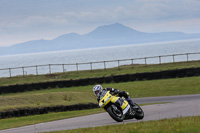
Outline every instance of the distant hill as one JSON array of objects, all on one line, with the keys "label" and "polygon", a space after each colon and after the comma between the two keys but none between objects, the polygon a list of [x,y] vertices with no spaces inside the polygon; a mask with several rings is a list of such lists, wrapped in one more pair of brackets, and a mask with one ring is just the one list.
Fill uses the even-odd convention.
[{"label": "distant hill", "polygon": [[200,33],[198,34],[187,34],[180,32],[169,32],[151,33],[147,33],[138,31],[118,23],[117,23],[109,25],[101,26],[97,28],[93,31],[87,34],[81,35],[80,35],[76,33],[65,34],[58,37],[52,40],[35,40],[17,44],[7,47],[0,47],[0,55],[20,54],[27,53],[34,53],[51,51],[55,51],[66,50],[75,49],[92,48],[99,47],[114,46],[121,45],[134,44],[143,43],[154,42],[171,41],[178,40],[195,39],[200,38]]}]

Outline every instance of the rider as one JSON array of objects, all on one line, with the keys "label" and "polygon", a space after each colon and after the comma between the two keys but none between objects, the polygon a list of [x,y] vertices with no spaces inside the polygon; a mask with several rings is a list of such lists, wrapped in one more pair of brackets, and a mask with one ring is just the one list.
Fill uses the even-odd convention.
[{"label": "rider", "polygon": [[118,94],[121,98],[123,96],[133,108],[134,105],[132,101],[128,95],[127,92],[123,91],[119,91],[118,89],[110,88],[110,87],[103,89],[104,88],[100,85],[96,85],[93,87],[93,91],[94,93],[97,97],[97,101],[99,102],[101,94],[103,90],[109,91],[115,94]]}]

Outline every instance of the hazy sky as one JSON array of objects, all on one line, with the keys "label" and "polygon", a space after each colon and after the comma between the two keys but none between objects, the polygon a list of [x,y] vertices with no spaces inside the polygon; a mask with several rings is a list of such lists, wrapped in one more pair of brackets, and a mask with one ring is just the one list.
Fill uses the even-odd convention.
[{"label": "hazy sky", "polygon": [[81,34],[87,33],[95,29],[96,27],[115,23],[120,23],[139,31],[148,32],[155,32],[178,31],[188,33],[200,33],[200,0],[0,0],[0,46],[6,46],[17,43],[32,40],[46,39],[49,40],[63,34],[74,32]]}]

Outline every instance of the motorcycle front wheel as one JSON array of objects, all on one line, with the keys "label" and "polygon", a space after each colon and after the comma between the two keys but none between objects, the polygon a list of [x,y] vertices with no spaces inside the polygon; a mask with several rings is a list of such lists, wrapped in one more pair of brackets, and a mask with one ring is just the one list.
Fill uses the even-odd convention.
[{"label": "motorcycle front wheel", "polygon": [[115,105],[111,105],[113,106],[109,106],[107,109],[107,111],[112,118],[118,122],[122,122],[124,118],[123,113],[120,109],[117,109],[119,108]]},{"label": "motorcycle front wheel", "polygon": [[135,103],[134,103],[136,107],[137,105],[137,108],[135,112],[135,117],[134,115],[135,119],[140,120],[144,118],[144,113],[141,107]]}]

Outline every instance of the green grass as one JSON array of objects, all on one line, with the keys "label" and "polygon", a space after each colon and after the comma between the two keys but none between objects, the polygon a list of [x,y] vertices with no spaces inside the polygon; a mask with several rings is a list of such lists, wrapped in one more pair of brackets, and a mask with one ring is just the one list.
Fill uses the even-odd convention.
[{"label": "green grass", "polygon": [[132,123],[116,125],[111,125],[98,127],[86,128],[76,129],[72,130],[60,131],[48,132],[51,133],[95,133],[93,132],[98,133],[199,133],[200,131],[200,116],[195,116],[193,117],[176,118],[172,119],[166,119],[154,121],[141,122],[137,123]]},{"label": "green grass", "polygon": [[0,96],[0,111],[12,110],[20,108],[25,108],[42,107],[50,106],[63,105],[72,105],[82,103],[88,103],[95,102],[95,100],[93,94],[89,93],[88,94],[83,92],[77,92],[73,91],[75,92],[52,92],[42,93],[37,92],[30,94],[19,94],[7,96]]},{"label": "green grass", "polygon": [[108,76],[112,75],[129,74],[147,72],[154,72],[166,70],[177,69],[187,68],[200,67],[200,61],[191,61],[189,62],[168,63],[164,64],[148,65],[136,65],[136,64],[132,66],[133,65],[125,66],[120,66],[120,68],[112,68],[104,70],[104,69],[99,70],[87,71],[72,72],[60,73],[51,74],[43,75],[34,75],[20,76],[8,78],[0,78],[0,86],[5,85],[12,85],[16,84],[33,83],[50,81],[66,80],[73,79],[79,79],[97,77]]},{"label": "green grass", "polygon": [[[0,111],[4,110],[20,108],[29,107],[41,107],[45,106],[64,105],[69,105],[81,103],[96,103],[96,98],[93,93],[92,91],[93,85],[88,85],[90,86],[71,87],[67,88],[58,88],[46,90],[33,91],[21,93],[16,93],[0,95]],[[111,87],[116,88],[120,90],[128,91],[130,95],[131,98],[142,97],[165,96],[175,95],[196,94],[200,94],[200,77],[189,77],[185,78],[166,79],[158,80],[154,80],[140,81],[130,82],[116,83],[102,84],[104,88],[105,87]]]},{"label": "green grass", "polygon": [[78,111],[71,111],[65,112],[53,113],[38,115],[23,117],[10,118],[4,119],[0,119],[0,130],[12,128],[18,127],[22,126],[35,124],[45,122],[56,120],[65,119],[74,117],[81,116],[89,115],[97,113],[104,112],[104,110],[99,108],[97,109],[82,110]]}]

